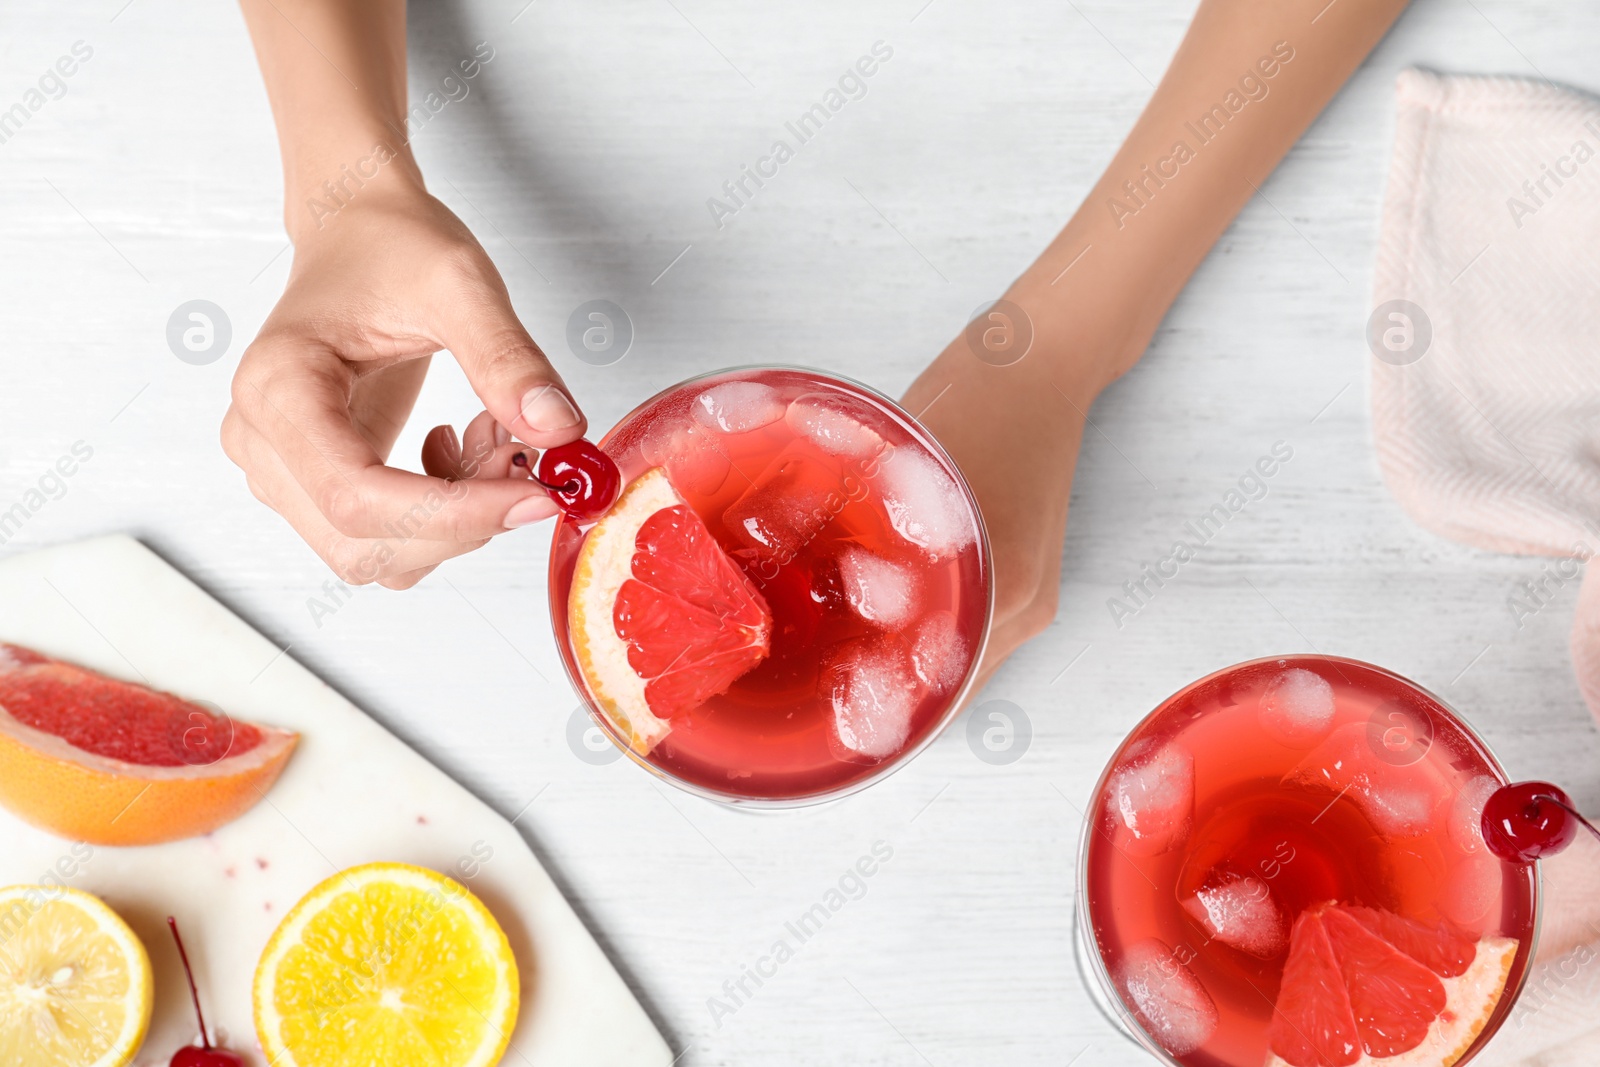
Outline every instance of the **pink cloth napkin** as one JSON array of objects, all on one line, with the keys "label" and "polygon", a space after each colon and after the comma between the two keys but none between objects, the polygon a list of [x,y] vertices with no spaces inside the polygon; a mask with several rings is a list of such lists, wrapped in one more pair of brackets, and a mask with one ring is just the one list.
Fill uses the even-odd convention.
[{"label": "pink cloth napkin", "polygon": [[1410,323],[1382,314],[1368,329],[1374,345],[1372,404],[1379,459],[1391,489],[1419,524],[1445,536],[1490,550],[1563,557],[1600,547],[1600,227],[1600,104],[1574,92],[1516,78],[1440,76],[1412,70],[1399,77],[1397,130],[1374,278],[1374,305],[1380,312],[1394,300],[1407,301],[1421,311]]},{"label": "pink cloth napkin", "polygon": [[[1579,686],[1592,713],[1600,716],[1600,564],[1585,566],[1600,549],[1600,101],[1544,83],[1512,78],[1442,76],[1412,70],[1398,78],[1397,128],[1374,276],[1373,307],[1366,334],[1372,353],[1371,401],[1377,454],[1386,482],[1414,521],[1440,535],[1488,550],[1551,557],[1539,585],[1524,591],[1523,609],[1539,612],[1562,586],[1583,577],[1570,644]],[[1476,1063],[1488,1067],[1593,1067],[1600,1062],[1600,847],[1589,839],[1545,866],[1546,918],[1538,959],[1513,1015]]]}]

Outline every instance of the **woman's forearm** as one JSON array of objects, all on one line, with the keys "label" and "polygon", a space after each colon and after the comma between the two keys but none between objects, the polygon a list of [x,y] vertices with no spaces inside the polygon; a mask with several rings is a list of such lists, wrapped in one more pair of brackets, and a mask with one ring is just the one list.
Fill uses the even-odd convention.
[{"label": "woman's forearm", "polygon": [[1237,213],[1407,5],[1405,0],[1294,0],[1203,0],[1182,44],[1135,127],[1071,221],[1007,294],[1032,317],[1041,352],[1080,358],[1086,345],[1113,350],[1112,378],[1137,359],[1189,277]]},{"label": "woman's forearm", "polygon": [[[902,402],[930,428],[963,470],[981,505],[995,560],[995,614],[983,677],[1055,617],[1072,476],[1090,408],[1098,391],[1137,362],[1178,292],[1238,211],[1403,9],[1407,0],[1203,0],[1188,33],[1144,112],[1103,176],[1061,233],[1004,295],[1012,308],[997,307],[949,345],[909,389]],[[1001,346],[990,348],[988,324]]]},{"label": "woman's forearm", "polygon": [[292,239],[325,226],[332,211],[369,186],[421,188],[421,176],[406,145],[407,86],[405,0],[240,0],[274,112],[284,171],[286,225]]}]

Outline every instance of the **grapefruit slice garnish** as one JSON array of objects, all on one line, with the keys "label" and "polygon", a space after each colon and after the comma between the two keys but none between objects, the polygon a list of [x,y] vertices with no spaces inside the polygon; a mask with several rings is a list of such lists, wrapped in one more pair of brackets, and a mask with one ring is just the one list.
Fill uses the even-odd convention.
[{"label": "grapefruit slice garnish", "polygon": [[773,617],[763,598],[673,487],[664,469],[655,467],[630,484],[616,503],[589,531],[580,550],[569,596],[569,626],[575,659],[596,701],[639,754],[647,754],[671,729],[671,720],[721,693],[764,658],[769,651]]},{"label": "grapefruit slice garnish", "polygon": [[0,645],[0,803],[27,821],[66,838],[104,845],[148,844],[205,834],[240,816],[262,798],[282,770],[299,737],[291,731],[235,720],[214,709],[136,684],[121,681],[14,646]]},{"label": "grapefruit slice garnish", "polygon": [[1271,1067],[1451,1067],[1467,1052],[1492,1016],[1506,985],[1519,943],[1513,939],[1488,936],[1474,943],[1444,924],[1422,924],[1385,911],[1327,903],[1302,912],[1294,925],[1278,998],[1268,1032]]}]

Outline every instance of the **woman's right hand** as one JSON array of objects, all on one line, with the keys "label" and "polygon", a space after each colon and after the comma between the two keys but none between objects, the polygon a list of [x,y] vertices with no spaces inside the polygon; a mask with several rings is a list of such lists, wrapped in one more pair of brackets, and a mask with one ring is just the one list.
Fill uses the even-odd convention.
[{"label": "woman's right hand", "polygon": [[[320,227],[298,233],[291,276],[285,292],[239,363],[222,432],[223,445],[259,500],[281,514],[344,581],[408,589],[443,561],[479,547],[496,534],[552,516],[557,507],[511,458],[526,444],[546,448],[581,438],[587,424],[554,369],[518,320],[500,275],[472,234],[444,205],[413,184],[402,181],[364,187]],[[485,409],[459,438],[449,425],[433,428],[422,447],[423,475],[385,465],[414,403],[433,352],[448,348],[466,374]]]}]

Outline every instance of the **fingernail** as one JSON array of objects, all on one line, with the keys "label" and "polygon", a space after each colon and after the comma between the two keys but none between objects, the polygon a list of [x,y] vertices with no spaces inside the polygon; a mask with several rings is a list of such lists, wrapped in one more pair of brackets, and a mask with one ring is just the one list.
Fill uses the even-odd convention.
[{"label": "fingernail", "polygon": [[554,515],[557,510],[556,504],[547,496],[541,494],[521,501],[511,508],[503,522],[508,530],[532,524]]},{"label": "fingernail", "polygon": [[508,444],[511,439],[511,434],[504,426],[496,422],[494,429],[494,438],[497,446],[502,446]]},{"label": "fingernail", "polygon": [[459,459],[461,452],[461,445],[457,434],[453,427],[446,425],[444,439],[445,446],[452,457]]},{"label": "fingernail", "polygon": [[543,385],[529,391],[522,401],[521,413],[524,420],[533,430],[549,432],[561,430],[577,425],[581,418],[571,401],[559,387],[552,385]]}]

